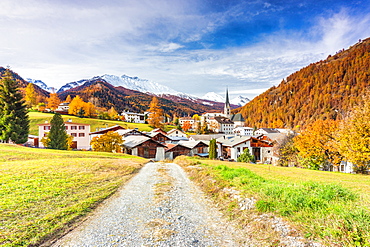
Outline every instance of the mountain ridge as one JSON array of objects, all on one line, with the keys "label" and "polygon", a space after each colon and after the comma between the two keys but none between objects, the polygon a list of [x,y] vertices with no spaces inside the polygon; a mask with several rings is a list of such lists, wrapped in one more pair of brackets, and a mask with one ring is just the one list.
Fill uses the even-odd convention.
[{"label": "mountain ridge", "polygon": [[341,51],[334,55],[330,55],[324,60],[309,65],[290,75],[277,86],[272,87],[265,92],[256,97],[244,106],[232,111],[242,113],[248,126],[289,128],[300,127],[313,122],[318,119],[342,119],[355,103],[360,101],[361,97],[368,92],[370,84],[370,72],[368,68],[370,67],[370,38],[367,38],[346,49]]}]

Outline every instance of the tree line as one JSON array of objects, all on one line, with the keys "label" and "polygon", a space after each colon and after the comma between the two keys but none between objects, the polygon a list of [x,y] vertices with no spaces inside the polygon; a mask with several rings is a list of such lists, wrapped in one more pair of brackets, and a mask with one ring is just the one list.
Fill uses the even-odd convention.
[{"label": "tree line", "polygon": [[368,93],[347,113],[342,113],[341,119],[334,120],[332,119],[319,119],[307,125],[296,135],[291,134],[278,146],[278,150],[280,158],[280,165],[285,166],[295,166],[304,167],[312,169],[329,169],[332,165],[337,172],[342,161],[347,161],[353,163],[355,172],[366,173],[369,168],[370,160],[370,93]]}]

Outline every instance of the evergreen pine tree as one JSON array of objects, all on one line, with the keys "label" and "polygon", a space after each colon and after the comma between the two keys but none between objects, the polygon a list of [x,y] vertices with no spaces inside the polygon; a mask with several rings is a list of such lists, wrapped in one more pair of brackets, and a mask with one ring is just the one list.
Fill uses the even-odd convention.
[{"label": "evergreen pine tree", "polygon": [[245,148],[243,152],[237,159],[238,162],[243,162],[247,163],[251,162],[255,162],[255,157],[251,154],[250,153],[249,148]]},{"label": "evergreen pine tree", "polygon": [[212,159],[216,159],[217,157],[217,152],[216,141],[217,140],[213,139],[210,141],[209,148],[209,158]]},{"label": "evergreen pine tree", "polygon": [[64,121],[60,113],[55,113],[51,121],[50,122],[51,126],[50,131],[48,135],[49,140],[47,148],[53,149],[66,150],[68,149],[68,135],[65,129],[65,126]]},{"label": "evergreen pine tree", "polygon": [[25,102],[22,95],[18,89],[18,85],[16,81],[12,78],[12,73],[7,69],[4,76],[0,81],[0,140],[7,143],[11,140],[17,144],[22,144],[26,142],[28,138],[29,130],[29,120],[28,116]]}]

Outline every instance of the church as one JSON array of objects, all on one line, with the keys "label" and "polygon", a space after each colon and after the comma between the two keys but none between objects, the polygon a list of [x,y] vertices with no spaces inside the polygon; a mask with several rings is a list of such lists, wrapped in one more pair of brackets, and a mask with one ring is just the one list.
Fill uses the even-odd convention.
[{"label": "church", "polygon": [[237,127],[243,127],[245,121],[241,113],[235,114],[231,114],[231,105],[229,101],[229,98],[228,89],[226,89],[226,98],[223,113],[207,113],[202,116],[203,117],[203,121],[207,122],[208,128],[214,132],[217,133],[233,134],[233,129]]}]

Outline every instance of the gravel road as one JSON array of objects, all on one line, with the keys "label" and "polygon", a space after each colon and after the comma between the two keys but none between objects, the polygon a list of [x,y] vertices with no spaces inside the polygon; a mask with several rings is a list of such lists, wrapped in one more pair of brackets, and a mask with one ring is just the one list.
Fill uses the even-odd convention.
[{"label": "gravel road", "polygon": [[220,213],[204,195],[187,177],[181,167],[172,163],[147,163],[136,176],[132,179],[115,195],[104,202],[102,206],[97,209],[91,217],[78,227],[53,244],[53,246],[105,246],[226,246],[248,246],[253,245],[240,238],[242,234],[222,218]]}]

